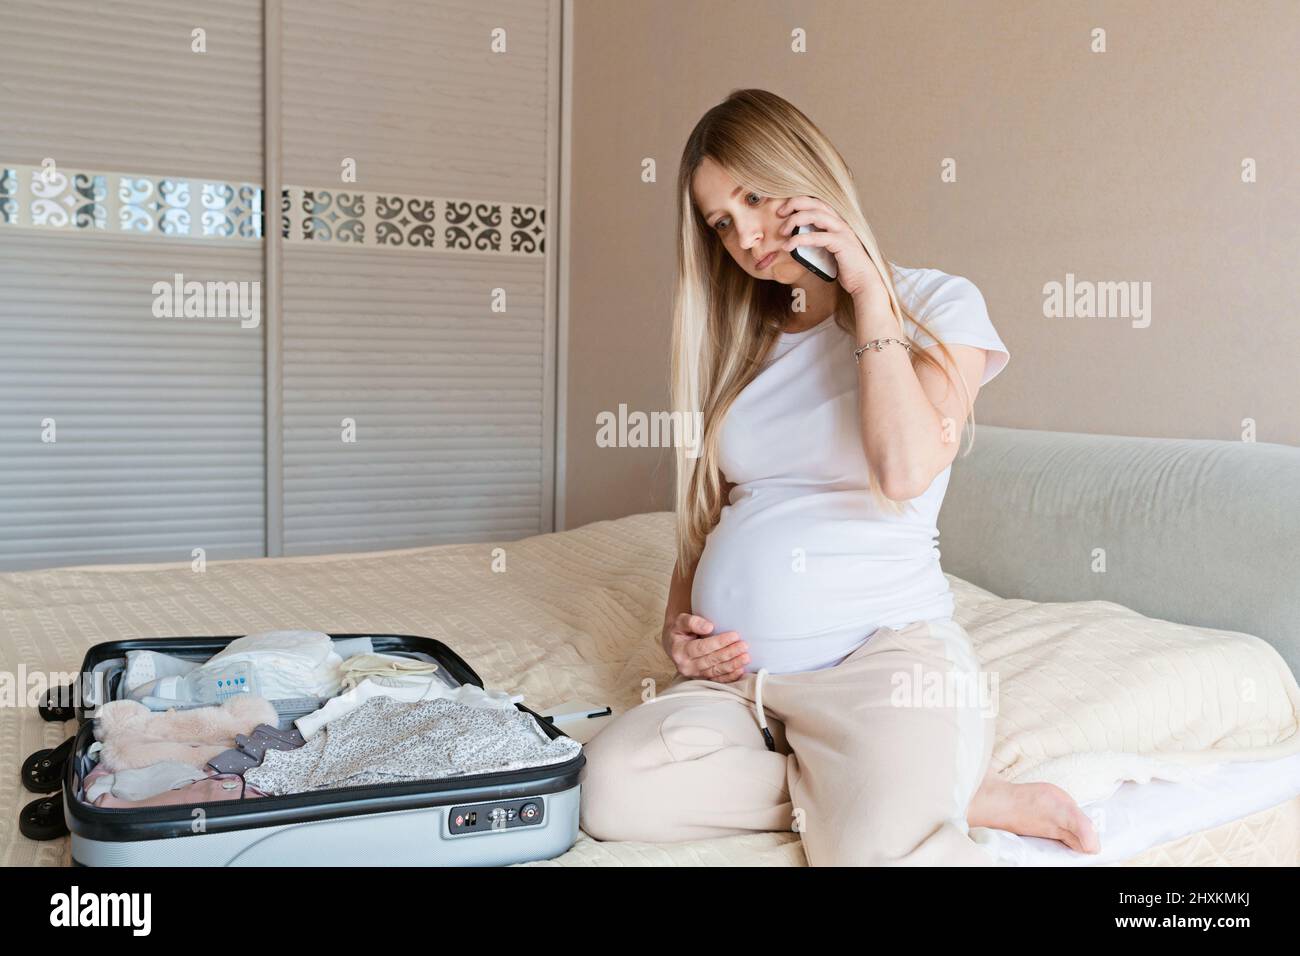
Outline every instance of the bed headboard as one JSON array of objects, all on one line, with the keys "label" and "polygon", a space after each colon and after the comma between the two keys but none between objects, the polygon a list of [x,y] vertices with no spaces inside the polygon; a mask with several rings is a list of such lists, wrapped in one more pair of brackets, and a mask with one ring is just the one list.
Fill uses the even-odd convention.
[{"label": "bed headboard", "polygon": [[1247,633],[1267,640],[1300,675],[1300,447],[1269,443],[1131,437],[1020,429],[976,424],[973,447],[966,453],[969,432],[964,435],[939,519],[941,564],[947,572],[1004,597],[1044,601],[1107,600],[1126,606],[1150,617]]}]

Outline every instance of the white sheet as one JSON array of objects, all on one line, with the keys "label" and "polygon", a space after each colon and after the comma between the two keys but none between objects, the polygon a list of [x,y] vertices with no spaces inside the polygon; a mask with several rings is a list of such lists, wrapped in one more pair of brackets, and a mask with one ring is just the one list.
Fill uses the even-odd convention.
[{"label": "white sheet", "polygon": [[1194,768],[1190,779],[1177,782],[1155,779],[1147,783],[1125,782],[1108,798],[1080,805],[1090,814],[1102,840],[1101,852],[1094,855],[1077,853],[1055,840],[1023,836],[988,828],[971,828],[972,838],[994,850],[1003,866],[1092,866],[1123,861],[1149,848],[1274,807],[1300,794],[1300,753],[1275,760],[1227,763]]}]

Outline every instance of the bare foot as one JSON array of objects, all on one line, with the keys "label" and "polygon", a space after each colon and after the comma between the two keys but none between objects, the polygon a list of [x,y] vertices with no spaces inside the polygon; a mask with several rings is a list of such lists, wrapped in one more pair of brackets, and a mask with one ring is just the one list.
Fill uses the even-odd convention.
[{"label": "bare foot", "polygon": [[1063,789],[1053,784],[1041,782],[1020,784],[1004,781],[990,770],[969,805],[967,815],[968,825],[1000,829],[1022,835],[1056,839],[1077,852],[1096,853],[1100,851],[1100,842],[1090,818]]}]

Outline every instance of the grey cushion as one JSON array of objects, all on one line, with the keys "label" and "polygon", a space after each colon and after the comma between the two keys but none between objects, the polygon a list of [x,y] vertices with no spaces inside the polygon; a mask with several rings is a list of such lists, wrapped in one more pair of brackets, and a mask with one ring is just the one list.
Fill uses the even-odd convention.
[{"label": "grey cushion", "polygon": [[[1155,618],[1246,633],[1265,639],[1276,648],[1294,672],[1300,674],[1300,447],[1268,443],[1130,437],[1021,429],[977,424],[970,453],[964,436],[939,520],[941,561],[945,571],[1002,596],[1040,601],[1110,600]],[[1097,548],[1104,549],[1105,573],[1093,570]]]}]

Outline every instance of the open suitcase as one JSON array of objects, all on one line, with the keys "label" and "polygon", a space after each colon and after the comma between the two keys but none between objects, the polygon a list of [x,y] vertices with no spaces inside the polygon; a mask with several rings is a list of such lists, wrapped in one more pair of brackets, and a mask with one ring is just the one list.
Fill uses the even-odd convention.
[{"label": "open suitcase", "polygon": [[[91,714],[101,701],[116,699],[127,650],[149,650],[204,661],[236,638],[220,637],[143,639],[102,643],[88,650],[80,677],[82,694],[56,687],[41,710],[48,720],[78,718],[79,726],[61,770],[63,816],[71,836],[73,863],[86,866],[369,865],[500,865],[555,857],[573,846],[579,826],[579,773],[586,760],[581,752],[567,762],[509,771],[186,805],[138,808],[104,808],[83,801],[80,787],[94,760],[86,752],[94,740]],[[464,660],[439,640],[405,635],[331,634],[334,640],[369,637],[375,652],[435,661],[456,682],[483,687],[482,680]],[[318,705],[308,702],[274,701],[282,729]],[[551,740],[564,736],[551,722],[519,703],[516,708],[533,716]]]}]

